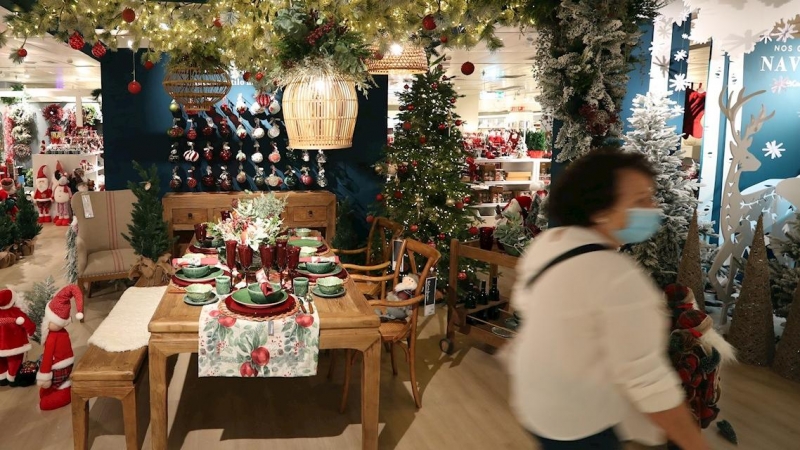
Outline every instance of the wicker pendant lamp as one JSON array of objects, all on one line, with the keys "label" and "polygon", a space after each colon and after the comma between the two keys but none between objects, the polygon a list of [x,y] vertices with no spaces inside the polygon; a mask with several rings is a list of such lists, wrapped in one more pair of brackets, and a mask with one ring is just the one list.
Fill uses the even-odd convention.
[{"label": "wicker pendant lamp", "polygon": [[188,65],[176,65],[168,68],[162,84],[168,94],[189,113],[195,113],[208,110],[225,97],[231,89],[231,80],[227,71],[221,66],[206,68],[201,68]]},{"label": "wicker pendant lamp", "polygon": [[375,75],[407,75],[422,74],[428,72],[428,64],[425,50],[420,46],[409,43],[403,46],[399,44],[392,44],[388,52],[380,59],[373,58],[368,60],[367,63],[369,73]]}]

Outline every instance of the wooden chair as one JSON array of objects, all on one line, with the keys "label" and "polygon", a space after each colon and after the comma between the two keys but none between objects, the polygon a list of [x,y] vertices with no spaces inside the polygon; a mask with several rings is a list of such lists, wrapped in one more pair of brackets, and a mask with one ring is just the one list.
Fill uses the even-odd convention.
[{"label": "wooden chair", "polygon": [[[392,246],[394,241],[402,236],[403,226],[384,217],[379,217],[374,219],[368,238],[366,247],[352,250],[338,249],[331,250],[338,255],[353,255],[364,254],[365,265],[351,264],[345,264],[341,265],[351,274],[373,274],[378,273],[385,275],[391,264]],[[369,280],[355,282],[361,293],[370,298],[385,298],[386,290],[386,283]]]},{"label": "wooden chair", "polygon": [[[418,315],[420,305],[424,299],[424,290],[425,280],[429,275],[431,268],[437,264],[441,256],[440,252],[434,248],[415,240],[407,239],[403,243],[401,255],[408,255],[408,262],[411,273],[417,274],[420,280],[412,298],[404,301],[387,301],[385,296],[381,299],[368,301],[369,305],[383,309],[387,307],[410,307],[411,311],[405,321],[396,321],[382,322],[380,326],[381,338],[391,356],[393,374],[397,375],[394,347],[398,346],[403,349],[410,368],[410,374],[413,397],[417,407],[421,408],[421,400],[416,381],[415,365]],[[347,355],[345,369],[345,379],[340,411],[344,412],[346,406],[353,362],[355,354],[352,350],[347,350]],[[398,263],[393,273],[377,277],[354,274],[350,276],[355,280],[391,281],[393,286],[400,282],[400,265]]]}]

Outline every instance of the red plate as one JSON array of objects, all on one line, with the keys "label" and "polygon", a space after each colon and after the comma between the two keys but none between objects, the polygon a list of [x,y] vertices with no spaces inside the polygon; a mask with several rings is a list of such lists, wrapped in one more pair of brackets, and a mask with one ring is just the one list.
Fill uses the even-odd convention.
[{"label": "red plate", "polygon": [[197,247],[193,244],[188,247],[188,251],[191,253],[195,253],[211,255],[218,255],[218,251],[217,248],[203,248]]},{"label": "red plate", "polygon": [[273,307],[261,309],[250,308],[239,304],[234,301],[231,296],[226,297],[225,304],[230,311],[239,314],[248,315],[258,317],[264,317],[275,316],[285,314],[293,310],[296,304],[296,300],[293,295],[289,295],[288,299],[284,302]]}]

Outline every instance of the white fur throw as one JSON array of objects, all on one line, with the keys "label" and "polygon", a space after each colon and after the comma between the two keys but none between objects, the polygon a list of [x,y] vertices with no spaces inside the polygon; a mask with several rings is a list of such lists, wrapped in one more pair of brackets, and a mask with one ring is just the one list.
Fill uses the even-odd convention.
[{"label": "white fur throw", "polygon": [[148,330],[149,323],[167,288],[166,286],[141,288],[133,287],[127,289],[107,317],[89,339],[88,343],[110,352],[123,352],[137,349],[148,345],[150,334]]}]

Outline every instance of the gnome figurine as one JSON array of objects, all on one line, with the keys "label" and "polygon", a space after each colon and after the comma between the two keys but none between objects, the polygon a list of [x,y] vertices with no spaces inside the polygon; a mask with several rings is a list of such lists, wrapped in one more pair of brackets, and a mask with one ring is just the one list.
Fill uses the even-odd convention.
[{"label": "gnome figurine", "polygon": [[[412,298],[419,284],[419,276],[415,274],[404,275],[400,283],[397,284],[393,290],[387,294],[387,300],[400,302],[408,300]],[[408,316],[411,308],[407,307],[390,307],[386,308],[386,313],[382,315],[381,311],[376,309],[375,312],[380,316],[382,321],[405,320]]]},{"label": "gnome figurine", "polygon": [[36,188],[33,198],[34,201],[37,206],[39,216],[38,223],[48,223],[52,221],[50,210],[53,200],[53,190],[52,192],[50,181],[46,174],[46,166],[42,165],[38,170],[36,178],[34,183]]},{"label": "gnome figurine", "polygon": [[17,297],[11,289],[1,289],[0,294],[0,386],[10,385],[14,387],[18,386],[16,377],[23,362],[24,354],[32,348],[29,339],[35,332],[35,325],[31,320],[20,308],[15,305]]},{"label": "gnome figurine", "polygon": [[71,375],[74,359],[70,336],[65,327],[70,323],[71,299],[75,299],[77,311],[76,317],[79,321],[83,319],[83,297],[78,285],[70,284],[61,289],[47,305],[41,327],[41,339],[44,349],[38,373],[36,377],[37,383],[40,387],[40,410],[52,410],[60,408],[69,404],[71,400]]},{"label": "gnome figurine", "polygon": [[56,204],[56,217],[54,224],[58,226],[70,226],[72,214],[70,203],[72,196],[72,192],[69,186],[69,179],[60,162],[57,162],[57,169],[55,174],[56,184],[53,197]]}]

